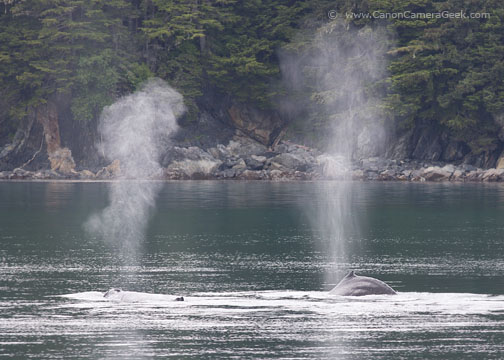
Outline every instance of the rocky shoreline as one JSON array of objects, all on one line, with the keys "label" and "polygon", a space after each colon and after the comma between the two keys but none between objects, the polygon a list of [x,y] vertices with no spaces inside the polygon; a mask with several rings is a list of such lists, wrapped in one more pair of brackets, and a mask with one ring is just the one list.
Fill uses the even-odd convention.
[{"label": "rocky shoreline", "polygon": [[[160,163],[162,171],[148,177],[152,179],[165,180],[258,180],[281,181],[331,179],[349,179],[365,181],[460,182],[504,182],[504,160],[498,163],[497,168],[483,169],[467,164],[457,165],[404,159],[400,160],[375,157],[362,159],[344,168],[340,159],[320,152],[314,149],[284,141],[271,149],[247,137],[236,136],[226,145],[220,144],[205,150],[195,146],[184,147],[173,146],[167,150]],[[20,168],[9,171],[0,171],[0,180],[108,180],[121,178],[120,163],[116,161],[94,172],[86,169],[76,170],[72,169],[65,172],[54,170],[39,170],[31,171]]]}]

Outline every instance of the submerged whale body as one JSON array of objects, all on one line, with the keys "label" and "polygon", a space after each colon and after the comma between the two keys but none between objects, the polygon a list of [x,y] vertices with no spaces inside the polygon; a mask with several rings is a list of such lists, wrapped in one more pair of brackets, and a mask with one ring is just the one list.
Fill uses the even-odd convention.
[{"label": "submerged whale body", "polygon": [[175,297],[167,295],[157,294],[144,293],[131,291],[124,291],[118,288],[113,288],[104,293],[103,297],[115,301],[131,302],[154,301],[164,301],[168,300],[177,301],[184,301],[184,297]]},{"label": "submerged whale body", "polygon": [[393,295],[397,294],[395,290],[385,283],[377,279],[370,277],[356,275],[354,271],[352,271],[344,277],[330,292],[330,294],[344,296],[353,296],[376,295]]}]

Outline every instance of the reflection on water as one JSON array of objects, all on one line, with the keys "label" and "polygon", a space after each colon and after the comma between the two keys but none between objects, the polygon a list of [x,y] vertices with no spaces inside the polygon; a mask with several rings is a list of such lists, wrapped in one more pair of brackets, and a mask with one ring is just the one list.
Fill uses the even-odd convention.
[{"label": "reflection on water", "polygon": [[[106,206],[106,183],[0,183],[0,357],[24,358],[153,358],[160,357],[225,358],[341,358],[345,359],[382,358],[498,359],[504,357],[504,263],[502,259],[504,188],[498,185],[394,184],[355,183],[352,200],[356,217],[367,219],[349,238],[347,262],[338,263],[317,244],[322,235],[310,229],[309,213],[320,199],[316,194],[322,190],[319,183],[276,183],[174,182],[164,184],[157,205],[157,212],[149,224],[141,258],[136,266],[125,266],[113,247],[85,233],[82,224],[88,217]],[[336,284],[349,268],[356,269],[358,274],[376,277],[390,284],[401,293],[391,297],[343,298],[329,296],[326,291]],[[112,286],[132,291],[185,296],[184,302],[150,300],[134,303],[107,301],[102,294]]]}]

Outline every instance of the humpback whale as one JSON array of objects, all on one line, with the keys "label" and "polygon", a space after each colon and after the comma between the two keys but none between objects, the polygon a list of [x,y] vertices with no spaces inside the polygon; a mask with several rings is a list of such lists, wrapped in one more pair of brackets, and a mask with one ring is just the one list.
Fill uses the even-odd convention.
[{"label": "humpback whale", "polygon": [[118,288],[113,288],[104,293],[103,297],[112,300],[116,301],[131,302],[154,301],[160,300],[164,301],[168,300],[177,301],[184,301],[184,297],[175,297],[167,295],[157,294],[153,294],[130,291],[124,291]]},{"label": "humpback whale", "polygon": [[356,275],[354,271],[350,271],[330,292],[330,294],[344,296],[353,296],[376,295],[393,295],[397,294],[395,290],[385,283],[377,279],[370,277]]}]

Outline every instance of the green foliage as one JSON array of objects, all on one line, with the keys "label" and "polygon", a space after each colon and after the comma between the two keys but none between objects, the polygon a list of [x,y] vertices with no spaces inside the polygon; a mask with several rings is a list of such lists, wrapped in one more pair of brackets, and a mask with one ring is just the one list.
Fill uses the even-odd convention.
[{"label": "green foliage", "polygon": [[1,42],[0,49],[0,61],[7,71],[0,77],[0,84],[11,90],[17,100],[11,115],[18,118],[24,116],[27,109],[45,102],[54,94],[63,93],[72,94],[71,108],[76,120],[88,121],[97,116],[103,107],[113,101],[118,95],[131,91],[137,83],[145,79],[148,74],[135,55],[135,48],[130,42],[128,30],[123,24],[122,16],[128,16],[133,13],[130,2],[123,0],[64,0],[54,1],[35,0],[28,2],[15,2],[0,15]]},{"label": "green foliage", "polygon": [[384,11],[393,11],[409,9],[416,12],[457,11],[464,10],[467,14],[489,12],[492,16],[488,19],[462,19],[400,20],[393,23],[399,35],[399,45],[391,54],[391,94],[388,99],[390,105],[395,111],[395,118],[399,123],[406,122],[413,127],[416,121],[439,123],[447,128],[455,138],[465,141],[475,153],[494,150],[497,145],[496,133],[497,129],[492,117],[504,111],[503,97],[504,87],[502,81],[504,60],[504,27],[502,23],[504,7],[496,1],[490,0],[479,1],[451,0],[444,2],[421,1],[423,2],[394,1],[387,4]]},{"label": "green foliage", "polygon": [[[366,85],[366,94],[373,97],[384,93],[380,110],[395,123],[397,130],[428,124],[441,126],[453,137],[465,142],[476,152],[490,151],[498,146],[494,118],[504,112],[504,6],[500,0],[366,0],[357,2],[344,0],[134,0],[39,0],[21,1],[0,1],[0,86],[3,98],[10,104],[8,116],[12,119],[24,117],[29,108],[47,102],[55,93],[71,94],[71,109],[76,121],[89,121],[96,118],[103,108],[120,96],[135,90],[140,83],[150,76],[160,76],[183,93],[188,109],[190,122],[198,116],[198,99],[209,91],[217,90],[238,100],[262,107],[269,107],[285,89],[278,85],[280,76],[278,55],[281,48],[300,54],[312,47],[313,35],[299,29],[320,30],[331,24],[326,14],[329,9],[336,9],[348,26],[356,29],[373,28],[383,25],[395,36],[387,54],[389,65],[387,74]],[[455,12],[463,10],[467,13],[490,12],[490,19],[381,19],[361,18],[345,19],[345,12],[432,13],[445,10]],[[302,103],[312,107],[314,116],[306,118],[312,126],[323,128],[323,118],[338,114],[323,114],[316,110],[319,103],[332,104],[345,99],[335,87],[316,92],[313,86],[293,94]],[[314,79],[322,74],[312,67]],[[358,68],[358,62],[346,66]],[[354,39],[342,39],[350,44]]]},{"label": "green foliage", "polygon": [[298,1],[282,1],[258,1],[236,2],[232,8],[233,17],[230,24],[222,34],[212,43],[211,54],[208,60],[208,73],[210,82],[223,92],[232,93],[238,100],[253,102],[261,106],[268,106],[275,93],[271,85],[272,79],[279,75],[279,67],[276,53],[282,45],[286,44],[295,33],[297,24],[308,7],[308,2]]}]

